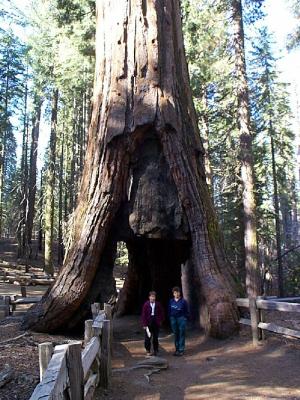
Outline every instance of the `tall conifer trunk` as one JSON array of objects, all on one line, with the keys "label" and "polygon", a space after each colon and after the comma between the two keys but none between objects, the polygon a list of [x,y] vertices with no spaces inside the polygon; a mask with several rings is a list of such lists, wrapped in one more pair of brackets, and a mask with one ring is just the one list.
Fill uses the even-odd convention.
[{"label": "tall conifer trunk", "polygon": [[256,208],[254,190],[254,177],[253,166],[252,143],[252,135],[250,125],[250,111],[245,56],[244,39],[243,16],[242,5],[241,0],[232,0],[232,5],[234,28],[235,66],[237,89],[238,111],[238,122],[240,133],[240,149],[241,177],[243,188],[244,231],[245,262],[246,278],[246,285],[247,293],[250,298],[259,294],[258,254],[256,224]]},{"label": "tall conifer trunk", "polygon": [[273,196],[274,198],[275,225],[276,229],[276,242],[277,262],[278,284],[278,293],[279,297],[283,297],[284,295],[283,275],[282,256],[281,242],[280,221],[280,212],[278,190],[278,183],[276,166],[275,153],[275,149],[273,135],[274,131],[273,130],[272,121],[270,120],[269,130],[270,132],[271,145],[272,165],[273,184],[274,190]]},{"label": "tall conifer trunk", "polygon": [[40,127],[41,109],[42,103],[40,99],[37,99],[36,101],[32,123],[31,137],[30,156],[29,168],[28,183],[28,205],[26,210],[25,227],[26,249],[26,255],[29,259],[32,254],[32,238],[33,224],[35,212],[36,183],[37,177],[37,166],[38,144]]},{"label": "tall conifer trunk", "polygon": [[44,269],[46,273],[53,275],[54,270],[53,267],[53,242],[54,220],[54,196],[55,174],[56,150],[56,137],[57,121],[58,99],[58,90],[54,88],[52,101],[51,120],[50,149],[49,147],[49,163],[47,173],[46,187],[45,212],[45,265]]},{"label": "tall conifer trunk", "polygon": [[202,320],[208,332],[215,337],[227,337],[238,330],[237,313],[230,270],[223,252],[222,241],[206,182],[204,167],[204,151],[200,139],[193,105],[183,44],[179,0],[120,1],[117,8],[110,0],[97,0],[96,76],[93,100],[93,110],[84,169],[72,235],[72,242],[67,251],[63,267],[54,285],[40,303],[33,307],[25,317],[24,325],[42,331],[74,326],[85,316],[91,301],[114,301],[115,285],[112,272],[118,239],[127,242],[131,265],[121,302],[125,313],[134,305],[138,308],[150,289],[156,289],[165,303],[173,283],[180,284],[181,264],[188,262],[185,274],[195,274],[194,289],[201,299]]}]

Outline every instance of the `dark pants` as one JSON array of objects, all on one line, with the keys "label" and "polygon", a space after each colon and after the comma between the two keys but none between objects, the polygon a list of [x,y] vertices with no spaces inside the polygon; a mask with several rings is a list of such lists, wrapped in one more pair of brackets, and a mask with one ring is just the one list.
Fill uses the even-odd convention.
[{"label": "dark pants", "polygon": [[145,348],[147,352],[150,352],[151,348],[151,341],[152,339],[153,347],[153,351],[156,352],[158,351],[158,343],[159,327],[156,322],[155,319],[155,317],[151,317],[151,320],[149,325],[148,326],[149,329],[151,333],[151,337],[149,338],[145,329]]},{"label": "dark pants", "polygon": [[170,317],[171,327],[174,334],[175,345],[176,351],[183,352],[185,349],[185,338],[186,318],[184,317]]}]

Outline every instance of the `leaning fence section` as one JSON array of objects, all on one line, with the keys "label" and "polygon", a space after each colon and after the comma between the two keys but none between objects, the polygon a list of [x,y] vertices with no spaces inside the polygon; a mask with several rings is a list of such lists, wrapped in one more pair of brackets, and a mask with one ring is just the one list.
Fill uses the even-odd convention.
[{"label": "leaning fence section", "polygon": [[95,389],[99,386],[107,389],[110,383],[111,371],[112,329],[112,313],[110,305],[104,303],[104,309],[100,310],[100,304],[96,303],[92,305],[93,319],[85,321],[84,341],[73,341],[67,344],[55,346],[54,349],[51,342],[39,344],[40,383],[36,387],[30,399],[31,400],[55,400],[59,399],[82,400],[88,400],[93,399]]},{"label": "leaning fence section", "polygon": [[247,325],[251,327],[253,342],[256,345],[261,340],[265,338],[264,331],[268,331],[287,336],[300,339],[300,331],[280,326],[274,323],[266,323],[265,316],[266,311],[274,311],[287,312],[300,313],[300,297],[288,298],[276,298],[272,297],[270,298],[238,298],[236,301],[238,307],[250,309],[250,319],[246,318],[240,318],[240,324]]}]

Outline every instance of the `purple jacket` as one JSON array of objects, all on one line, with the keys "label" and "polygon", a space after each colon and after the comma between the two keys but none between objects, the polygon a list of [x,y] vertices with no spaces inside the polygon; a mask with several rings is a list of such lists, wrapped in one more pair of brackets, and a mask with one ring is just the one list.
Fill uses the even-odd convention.
[{"label": "purple jacket", "polygon": [[[141,318],[142,326],[149,326],[149,325],[151,321],[151,312],[152,310],[150,305],[150,301],[146,301],[143,306]],[[159,326],[161,325],[164,319],[164,314],[163,309],[160,303],[156,301],[155,302],[155,308],[154,312],[156,324]]]}]

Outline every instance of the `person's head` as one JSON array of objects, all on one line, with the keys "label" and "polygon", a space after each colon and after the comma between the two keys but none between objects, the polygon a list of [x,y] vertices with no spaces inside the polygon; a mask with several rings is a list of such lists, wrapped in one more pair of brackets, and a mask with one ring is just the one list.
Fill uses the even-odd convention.
[{"label": "person's head", "polygon": [[156,298],[156,292],[154,291],[150,291],[149,294],[149,300],[151,303],[155,302]]},{"label": "person's head", "polygon": [[181,290],[178,286],[174,286],[176,287],[173,287],[172,292],[175,299],[179,299],[181,296]]}]

